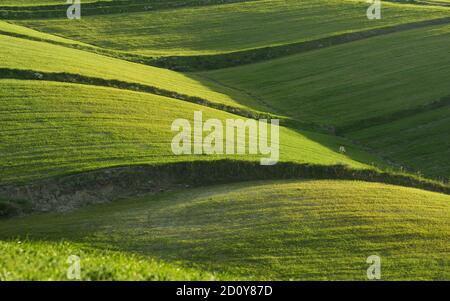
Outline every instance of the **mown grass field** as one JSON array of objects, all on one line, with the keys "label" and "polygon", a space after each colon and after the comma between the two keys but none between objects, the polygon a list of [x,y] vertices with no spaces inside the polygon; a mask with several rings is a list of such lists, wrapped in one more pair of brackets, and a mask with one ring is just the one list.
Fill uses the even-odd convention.
[{"label": "mown grass field", "polygon": [[201,73],[206,76],[233,87],[247,91],[260,98],[273,107],[279,109],[278,113],[290,115],[299,118],[337,126],[344,126],[362,120],[392,114],[399,111],[436,101],[443,97],[450,95],[450,86],[446,84],[450,79],[448,68],[450,61],[447,51],[450,44],[450,25],[445,25],[391,34],[346,44],[251,65]]},{"label": "mown grass field", "polygon": [[[225,88],[218,89],[216,84],[211,82],[203,83],[186,75],[168,70],[129,62],[84,51],[47,43],[1,35],[0,40],[0,55],[5,59],[0,62],[0,68],[6,68],[24,70],[32,70],[38,72],[64,72],[111,80],[119,80],[131,83],[138,83],[184,94],[203,98],[213,102],[239,106],[239,102],[252,102],[251,98],[241,93]],[[228,91],[231,96],[219,91]]]},{"label": "mown grass field", "polygon": [[118,251],[104,250],[92,247],[87,244],[74,243],[66,241],[53,242],[47,241],[34,241],[14,239],[12,240],[0,241],[0,249],[2,256],[0,263],[0,281],[9,281],[23,280],[32,281],[45,281],[68,280],[67,271],[70,265],[67,261],[69,256],[76,255],[83,259],[82,267],[83,273],[83,280],[119,280],[166,281],[185,280],[224,280],[231,279],[231,275],[219,275],[182,267],[175,264],[168,264],[161,261],[146,257]]},{"label": "mown grass field", "polygon": [[[449,175],[450,157],[448,155],[450,147],[450,107],[446,107],[418,114],[388,123],[353,132],[349,134],[349,136],[377,150],[397,162],[403,162],[417,170],[421,170],[429,174],[440,176],[445,179]],[[389,132],[389,136],[384,134]]]},{"label": "mown grass field", "polygon": [[[319,280],[366,279],[367,257],[371,255],[381,256],[383,280],[417,280],[448,279],[450,259],[448,252],[450,201],[449,196],[415,189],[372,183],[341,181],[276,181],[272,182],[253,182],[196,189],[146,198],[90,207],[71,214],[48,214],[0,222],[0,236],[12,250],[20,248],[9,239],[20,240],[28,236],[22,261],[7,256],[7,268],[14,263],[18,268],[35,263],[39,266],[43,261],[26,250],[49,243],[54,253],[53,272],[18,272],[14,277],[58,277],[58,265],[66,267],[63,261],[70,252],[77,254],[79,245],[116,250],[120,254],[129,253],[159,258],[168,264],[177,263],[185,267],[219,274],[223,273],[243,279],[276,279]],[[141,279],[154,272],[151,266],[146,265],[126,278]],[[86,260],[89,265],[88,275],[95,280],[95,267],[90,271],[91,254],[81,254],[81,265]],[[121,278],[114,264],[109,270],[109,278]],[[68,250],[55,244],[63,239],[68,245]],[[119,260],[117,269],[121,269]]]},{"label": "mown grass field", "polygon": [[120,15],[120,26],[113,26],[119,21],[116,14],[87,16],[76,22],[65,19],[64,15],[59,18],[38,20],[23,20],[16,23],[46,32],[102,47],[149,55],[204,55],[280,45],[316,39],[346,33],[449,16],[448,9],[435,7],[411,6],[384,2],[384,18],[374,23],[366,18],[367,1],[329,0],[325,1],[315,0],[300,1],[294,0],[265,0],[231,4],[133,13]]},{"label": "mown grass field", "polygon": [[[257,160],[264,156],[250,155],[216,155],[212,156],[196,155],[177,156],[171,152],[171,141],[176,132],[171,132],[171,125],[174,120],[180,118],[188,119],[193,124],[194,111],[203,111],[203,119],[216,118],[223,121],[242,117],[198,105],[145,93],[122,91],[117,89],[41,81],[7,80],[0,80],[1,96],[0,120],[3,125],[0,131],[0,158],[3,181],[27,180],[114,166],[197,160],[213,160],[227,158],[246,160]],[[322,164],[345,164],[358,168],[369,168],[372,163],[383,166],[383,162],[341,138],[306,131],[298,132],[282,127],[280,131],[280,161],[285,161]],[[349,151],[345,154],[339,153],[339,145],[345,145]],[[205,138],[210,132],[204,132]]]},{"label": "mown grass field", "polygon": [[[367,1],[353,0],[260,0],[256,1],[150,0],[113,1],[118,5],[86,0],[82,20],[66,20],[63,2],[55,0],[4,0],[0,5],[0,188],[0,280],[66,280],[69,254],[81,257],[82,280],[366,280],[367,256],[381,256],[382,280],[450,280],[450,196],[417,188],[448,192],[450,165],[450,85],[450,11],[449,7],[383,2],[382,20],[366,19]],[[171,123],[179,117],[193,121],[194,111],[203,111],[203,119],[280,118],[280,168],[263,177],[263,169],[247,168],[266,155],[175,155],[171,149]],[[267,181],[242,182],[259,178]]]},{"label": "mown grass field", "polygon": [[[450,124],[445,117],[446,108],[431,108],[426,112],[420,107],[449,98],[450,92],[449,79],[450,57],[448,53],[450,33],[450,27],[446,25],[430,27],[382,36],[256,64],[202,73],[205,77],[249,93],[262,100],[278,113],[290,116],[300,120],[307,120],[340,128],[349,128],[344,134],[361,141],[392,160],[414,167],[423,173],[433,176],[448,177],[450,165],[445,163],[449,154],[448,143]],[[379,127],[365,131],[376,135],[363,136],[351,133],[371,126]],[[403,116],[402,111],[415,109],[409,116]],[[441,116],[435,123],[430,124],[426,116],[430,119]]]},{"label": "mown grass field", "polygon": [[14,24],[4,21],[0,21],[0,32],[12,35],[19,35],[28,37],[32,39],[37,39],[44,40],[71,45],[81,45],[93,47],[93,46],[87,44],[72,40],[67,39],[35,30],[29,28]]}]

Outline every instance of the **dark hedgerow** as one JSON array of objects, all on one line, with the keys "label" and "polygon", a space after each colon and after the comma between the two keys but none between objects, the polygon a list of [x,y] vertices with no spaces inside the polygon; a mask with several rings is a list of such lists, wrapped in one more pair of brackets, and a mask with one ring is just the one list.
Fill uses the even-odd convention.
[{"label": "dark hedgerow", "polygon": [[27,183],[13,183],[0,185],[0,197],[15,200],[29,199],[33,211],[48,211],[72,209],[94,203],[103,202],[150,193],[157,193],[170,190],[219,184],[258,180],[295,179],[321,179],[354,180],[383,183],[417,188],[446,194],[450,194],[450,185],[412,175],[372,169],[354,169],[341,164],[334,165],[301,164],[290,162],[281,162],[272,166],[262,166],[258,162],[231,160],[217,160],[215,161],[196,161],[148,165],[139,165],[110,168],[75,174]]},{"label": "dark hedgerow", "polygon": [[60,73],[13,69],[4,68],[0,68],[0,78],[38,80],[42,80],[92,85],[116,88],[140,92],[144,92],[189,102],[209,107],[244,117],[255,119],[272,119],[277,118],[282,120],[285,125],[295,128],[311,129],[326,133],[330,130],[316,124],[307,122],[302,122],[288,118],[271,114],[227,105],[211,101],[200,97],[192,96],[158,88],[153,86],[116,80],[107,80],[105,79],[64,72]]}]

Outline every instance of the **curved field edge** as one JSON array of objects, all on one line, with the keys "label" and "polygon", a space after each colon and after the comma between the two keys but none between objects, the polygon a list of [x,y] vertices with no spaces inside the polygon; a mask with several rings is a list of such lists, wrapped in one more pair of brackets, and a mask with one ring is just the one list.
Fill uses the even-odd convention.
[{"label": "curved field edge", "polygon": [[[2,79],[0,83],[1,92],[0,120],[2,124],[0,131],[0,170],[1,182],[35,180],[40,178],[121,165],[161,163],[197,160],[238,159],[245,160],[257,160],[268,157],[259,153],[251,155],[248,149],[249,142],[247,136],[258,143],[258,133],[235,133],[235,144],[246,148],[243,155],[224,151],[225,136],[223,132],[226,127],[221,127],[222,134],[216,139],[217,147],[212,155],[193,155],[192,150],[193,145],[204,144],[197,139],[193,141],[191,136],[191,154],[175,155],[172,149],[172,142],[179,130],[172,130],[172,125],[175,120],[182,118],[192,124],[195,112],[200,112],[204,121],[214,118],[226,124],[228,119],[256,124],[256,120],[245,120],[241,117],[226,112],[195,104],[153,94],[87,85],[42,81],[16,80]],[[334,164],[339,163],[359,168],[373,166],[386,167],[386,163],[341,138],[307,131],[295,131],[279,125],[279,139],[270,143],[271,147],[278,145],[279,161],[290,161],[306,163]],[[212,132],[206,129],[201,132],[205,140]],[[346,148],[346,153],[339,152],[340,145]]]},{"label": "curved field edge", "polygon": [[[343,131],[355,130],[359,123],[363,128],[390,121],[425,110],[437,108],[448,104],[449,89],[445,83],[449,78],[445,67],[450,63],[446,54],[450,32],[450,25],[439,25],[369,39],[307,53],[300,54],[260,63],[208,72],[200,74],[231,87],[244,91],[263,99],[272,107],[276,107],[291,117],[323,124],[328,123]],[[380,96],[384,97],[382,102],[378,101]],[[359,106],[364,106],[365,110],[359,110]]]},{"label": "curved field edge", "polygon": [[[410,18],[402,16],[399,21],[391,21],[399,17],[393,12],[385,18],[389,20],[386,24],[370,23],[363,26],[359,23],[347,25],[344,30],[325,32],[312,38],[295,39],[281,43],[261,43],[256,47],[247,47],[248,49],[237,49],[233,51],[220,51],[219,54],[185,55],[190,52],[186,49],[179,55],[164,54],[161,58],[160,55],[139,53],[139,51],[127,52],[125,49],[114,51],[113,47],[114,41],[108,41],[104,46],[109,50],[98,47],[84,48],[86,50],[145,64],[182,71],[197,71],[222,68],[252,63],[322,48],[384,34],[412,29],[430,25],[448,23],[448,14],[446,10],[437,10],[428,15],[429,11],[424,11],[423,15],[418,14],[413,6]],[[17,23],[50,33],[56,33],[61,36],[72,36],[73,39],[87,41],[98,46],[103,46],[97,43],[103,36],[88,39],[84,38],[83,33],[87,34],[102,24],[85,25],[84,31],[82,25],[74,25],[63,20],[54,20],[57,24],[52,27],[52,20],[44,20],[42,24],[37,21],[23,22]],[[271,4],[255,1],[255,3],[242,3],[243,8],[256,6],[258,8]],[[122,41],[121,45],[135,44],[140,42],[132,41]],[[114,28],[115,19],[113,19],[107,28]],[[102,39],[108,40],[114,34],[110,33]],[[198,12],[199,16],[208,15],[208,11],[204,12]],[[132,31],[125,34],[123,32],[120,36],[134,35]],[[202,38],[194,49],[201,48]],[[352,8],[355,2],[347,2],[348,7]],[[392,8],[398,13],[402,11],[400,6],[397,12],[394,4]],[[165,22],[160,26],[154,25],[152,26],[160,27],[169,22],[163,18]],[[305,4],[304,10],[308,11],[310,7]],[[210,9],[213,15],[217,14],[216,10]],[[194,24],[185,25],[189,28],[195,25],[195,20]],[[361,8],[363,13],[365,9],[365,3]],[[170,32],[166,33],[171,37],[174,33]],[[140,21],[147,26],[148,22]],[[90,22],[88,17],[84,22]],[[342,20],[336,20],[341,25]],[[206,28],[209,26],[201,26],[200,28]],[[340,4],[332,2],[335,6]],[[177,23],[174,19],[169,21]],[[311,18],[307,14],[306,19]],[[315,2],[310,3],[313,7]]]},{"label": "curved field edge", "polygon": [[[325,1],[313,0],[296,1],[292,0],[266,0],[223,5],[150,12],[132,13],[123,13],[119,15],[88,16],[74,22],[65,18],[21,21],[15,22],[32,28],[82,41],[99,46],[148,55],[182,55],[214,54],[254,49],[270,46],[277,46],[321,38],[334,35],[432,19],[449,16],[449,10],[441,8],[427,8],[409,5],[384,4],[383,19],[374,21],[368,20],[366,16],[367,4],[363,1],[329,0]],[[121,28],[114,26],[119,16],[120,16]],[[255,24],[265,24],[264,28],[255,26]],[[97,29],[94,33],[91,28]],[[134,28],[140,28],[138,32]]]},{"label": "curved field edge", "polygon": [[69,256],[78,256],[82,272],[80,281],[122,281],[127,280],[150,281],[160,281],[229,280],[231,276],[210,273],[155,259],[126,252],[96,248],[85,244],[75,243],[63,240],[58,242],[46,241],[35,241],[19,239],[0,241],[0,252],[2,256],[0,263],[0,281],[49,281],[74,280],[68,278],[68,268],[72,265],[68,262]]},{"label": "curved field edge", "polygon": [[38,211],[70,211],[91,204],[108,202],[133,196],[148,194],[156,194],[166,191],[185,189],[194,186],[199,186],[257,180],[290,179],[330,179],[353,180],[391,184],[450,194],[450,186],[445,184],[409,175],[372,169],[356,169],[341,165],[300,164],[289,162],[281,162],[273,166],[261,166],[259,162],[228,160],[218,160],[214,161],[195,161],[160,164],[127,166],[101,169],[89,172],[79,173],[20,184],[6,184],[0,185],[0,204],[0,211],[2,216],[13,216]]},{"label": "curved field edge", "polygon": [[[194,72],[221,69],[256,63],[275,59],[297,54],[326,48],[338,45],[371,38],[374,37],[436,25],[441,25],[450,23],[450,17],[436,19],[416,22],[397,25],[363,31],[352,32],[323,38],[315,40],[270,47],[265,47],[254,49],[220,54],[188,56],[166,56],[158,58],[150,58],[141,57],[140,62],[146,64],[169,69],[186,72]],[[129,55],[128,60],[133,61],[137,59]],[[122,58],[127,59],[127,55],[123,54]]]},{"label": "curved field edge", "polygon": [[[297,180],[241,183],[189,189],[103,205],[91,206],[73,213],[61,213],[43,214],[16,219],[0,221],[0,239],[7,240],[28,237],[28,241],[66,241],[141,255],[167,262],[174,262],[201,270],[234,275],[236,279],[283,280],[326,280],[367,279],[367,256],[376,255],[381,257],[383,280],[449,280],[449,264],[448,243],[450,239],[450,226],[449,222],[450,204],[448,195],[391,185],[355,181],[317,180]],[[17,265],[28,260],[27,254],[18,255]]]},{"label": "curved field edge", "polygon": [[193,103],[249,118],[262,119],[280,118],[287,122],[301,127],[325,130],[317,125],[317,126],[312,123],[303,123],[290,119],[264,112],[248,109],[244,107],[234,106],[212,101],[201,97],[192,96],[169,90],[159,88],[155,86],[118,80],[100,78],[82,75],[74,73],[60,72],[45,72],[33,70],[16,69],[4,68],[0,68],[0,79],[8,79],[31,80],[47,81],[65,83],[81,84],[113,88],[153,94]]},{"label": "curved field edge", "polygon": [[2,22],[0,24],[0,34],[4,35],[73,48],[141,64],[179,71],[186,72],[194,72],[221,69],[266,61],[305,52],[312,51],[382,35],[384,35],[436,25],[441,25],[450,23],[449,17],[421,21],[389,26],[373,29],[345,33],[317,39],[309,41],[305,41],[275,46],[263,47],[253,49],[217,54],[191,55],[176,56],[172,55],[156,57],[142,54],[104,48],[92,45],[35,30],[24,26]]},{"label": "curved field edge", "polygon": [[[448,137],[450,123],[444,114],[438,113],[448,111],[450,90],[447,84],[449,78],[448,67],[448,47],[449,25],[426,28],[383,36],[261,63],[209,72],[204,75],[228,86],[245,91],[265,100],[270,106],[278,108],[277,113],[290,116],[295,119],[307,120],[317,124],[328,124],[338,134],[342,134],[365,145],[382,157],[402,165],[407,169],[419,171],[430,177],[448,178]],[[372,132],[371,139],[357,139],[362,129]],[[394,133],[389,128],[389,124],[398,126]]]},{"label": "curved field edge", "polygon": [[107,80],[116,80],[152,86],[164,90],[206,99],[212,102],[241,107],[246,107],[247,103],[251,104],[255,101],[248,96],[207,81],[201,82],[197,79],[193,79],[188,75],[165,69],[130,62],[119,59],[58,45],[3,35],[0,35],[0,55],[5,59],[0,62],[0,68],[4,69],[33,70],[37,72],[62,73],[78,74],[84,76],[101,78]]},{"label": "curved field edge", "polygon": [[36,41],[40,41],[69,47],[78,48],[89,49],[92,51],[96,51],[97,47],[87,44],[73,40],[68,39],[60,37],[56,35],[49,34],[36,30],[30,28],[15,24],[2,20],[0,20],[0,34],[14,37],[23,38]]}]

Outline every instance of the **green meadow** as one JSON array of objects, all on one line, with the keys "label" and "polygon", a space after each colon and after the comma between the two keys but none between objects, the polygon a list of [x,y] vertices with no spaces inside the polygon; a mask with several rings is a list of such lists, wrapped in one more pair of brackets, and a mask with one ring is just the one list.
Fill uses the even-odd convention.
[{"label": "green meadow", "polygon": [[[171,272],[172,265],[177,264],[184,268],[173,278],[200,279],[216,274],[226,279],[228,275],[239,279],[328,280],[366,279],[366,258],[371,255],[381,256],[383,265],[382,274],[384,280],[431,280],[448,279],[450,259],[448,252],[450,200],[448,195],[375,183],[343,181],[277,181],[273,182],[253,182],[196,189],[150,197],[85,208],[71,214],[46,214],[0,222],[0,237],[4,241],[1,246],[11,253],[20,247],[30,260],[21,264],[18,255],[7,257],[5,267],[17,267],[19,271],[10,275],[12,279],[48,277],[64,279],[65,259],[72,254],[79,254],[82,265],[85,260],[88,266],[87,275],[90,279],[119,279],[123,277],[130,279],[141,279],[141,273],[160,273],[162,279]],[[44,265],[42,270],[28,269],[27,265],[41,266],[47,260],[42,253],[45,245],[53,251],[51,267]],[[90,253],[89,248],[104,250],[99,267],[92,264],[94,254]],[[155,256],[164,262],[162,271],[151,269]],[[136,265],[137,275],[127,274],[127,268]],[[142,254],[150,258],[140,264],[136,262]],[[121,257],[124,252],[136,254],[128,258]],[[113,267],[103,268],[110,259]],[[24,246],[17,245],[17,241],[24,241]]]},{"label": "green meadow", "polygon": [[[385,17],[378,22],[372,22],[365,17],[366,1],[330,0],[325,1],[317,0],[300,1],[294,0],[260,0],[216,6],[209,6],[136,13],[86,16],[75,23],[63,18],[66,17],[38,20],[24,20],[17,23],[31,28],[102,47],[148,55],[204,55],[280,45],[317,39],[340,34],[432,19],[448,16],[448,10],[437,7],[420,7],[389,3],[383,3]],[[119,21],[122,26],[113,26]]]},{"label": "green meadow", "polygon": [[433,102],[450,95],[450,87],[447,83],[450,79],[446,68],[450,63],[450,57],[446,54],[450,44],[450,25],[443,25],[391,34],[327,48],[320,50],[255,64],[202,73],[208,78],[212,78],[227,85],[246,91],[262,99],[281,114],[290,115],[296,118],[340,126],[346,126],[361,120],[388,115],[404,110],[413,108]]},{"label": "green meadow", "polygon": [[[65,16],[66,2],[57,0],[3,0],[0,6],[0,244],[0,280],[67,280],[68,255],[81,257],[81,280],[367,280],[368,257],[375,254],[381,258],[382,280],[450,280],[450,196],[450,53],[450,6],[435,4],[382,2],[382,20],[367,20],[365,0],[272,0],[236,1],[170,0],[82,1],[82,19],[69,21]],[[225,124],[228,120],[279,119],[278,166],[259,167],[259,160],[269,156],[247,152],[257,134],[249,129],[236,134],[235,147],[245,147],[245,154],[175,154],[170,146],[177,131],[171,129],[174,121],[183,118],[194,128],[194,112],[201,111],[203,119]],[[190,132],[191,150],[211,134]],[[226,145],[226,133],[214,142]]]},{"label": "green meadow", "polygon": [[[450,147],[450,109],[448,106],[443,108],[421,113],[385,124],[374,126],[369,128],[351,132],[349,136],[362,142],[374,149],[378,150],[387,156],[399,162],[404,162],[418,170],[423,170],[430,174],[439,175],[443,177],[448,176],[450,163],[450,156],[440,154],[447,154]],[[381,133],[387,132],[391,135],[382,137]],[[404,149],[400,148],[399,144],[403,145]]]},{"label": "green meadow", "polygon": [[[52,176],[116,166],[197,160],[215,160],[227,158],[245,160],[259,160],[260,155],[189,155],[177,156],[171,152],[171,140],[177,132],[171,132],[171,125],[174,119],[184,118],[190,120],[193,125],[194,111],[202,111],[204,120],[214,118],[221,120],[243,118],[225,112],[182,101],[140,92],[123,91],[116,89],[84,85],[38,81],[10,80],[0,80],[1,96],[0,122],[5,125],[0,129],[1,148],[2,181],[40,179]],[[296,131],[286,128],[280,128],[280,161],[290,162],[324,164],[345,164],[357,168],[370,168],[371,163],[384,164],[381,160],[342,138],[305,131]],[[338,152],[340,145],[346,145],[349,153],[343,154]],[[205,136],[210,132],[203,132]]]},{"label": "green meadow", "polygon": [[119,80],[130,83],[137,83],[151,86],[191,96],[200,97],[215,102],[227,104],[238,105],[238,101],[234,100],[235,95],[244,99],[250,98],[244,94],[232,91],[230,96],[210,87],[217,85],[209,82],[204,84],[183,74],[168,70],[129,62],[84,51],[47,43],[6,36],[0,36],[0,55],[5,59],[0,62],[0,68],[5,68],[23,70],[31,70],[37,72],[47,72],[70,73],[110,80]]},{"label": "green meadow", "polygon": [[[450,124],[444,116],[450,92],[448,67],[450,63],[448,52],[450,37],[450,27],[446,25],[414,30],[377,37],[260,63],[233,68],[202,73],[207,78],[211,78],[228,86],[250,93],[274,109],[274,113],[331,126],[338,130],[343,129],[343,135],[353,138],[363,137],[358,132],[379,134],[365,137],[360,141],[368,145],[381,155],[432,176],[448,177],[450,166],[444,153],[448,154],[448,147]],[[440,102],[444,107],[434,108],[431,104]],[[441,116],[432,124],[428,123],[434,116]],[[384,135],[378,130],[382,128]]]},{"label": "green meadow", "polygon": [[[83,280],[87,281],[91,280],[95,281],[114,280],[122,281],[127,280],[154,281],[207,280],[205,281],[233,279],[230,275],[220,275],[183,267],[176,264],[170,264],[157,260],[124,252],[108,250],[100,250],[87,244],[74,243],[65,241],[54,242],[46,241],[34,241],[14,239],[0,242],[0,249],[2,256],[0,281],[15,281],[19,280],[36,281],[55,281],[67,279],[67,269],[70,265],[67,261],[68,257],[74,254],[83,259]],[[27,262],[22,260],[28,258]]]}]

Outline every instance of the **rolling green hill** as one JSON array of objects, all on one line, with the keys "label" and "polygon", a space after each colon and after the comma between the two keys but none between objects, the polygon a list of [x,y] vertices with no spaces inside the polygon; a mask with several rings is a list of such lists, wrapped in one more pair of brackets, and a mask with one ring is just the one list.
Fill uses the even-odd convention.
[{"label": "rolling green hill", "polygon": [[26,38],[32,39],[48,41],[56,43],[60,43],[66,45],[77,45],[91,47],[93,48],[93,46],[84,43],[59,37],[54,35],[48,34],[18,25],[3,21],[0,21],[0,33],[6,35],[28,37]]},{"label": "rolling green hill", "polygon": [[436,101],[443,97],[450,95],[450,86],[446,84],[450,78],[447,68],[450,64],[450,57],[446,54],[450,44],[450,25],[445,25],[387,35],[269,61],[240,67],[202,73],[207,77],[230,86],[246,91],[262,99],[272,107],[279,109],[277,113],[290,115],[296,118],[344,127],[362,120],[392,114],[398,111],[413,108]]},{"label": "rolling green hill", "polygon": [[[382,20],[367,20],[367,2],[360,0],[132,0],[82,1],[82,20],[68,20],[64,14],[68,4],[58,0],[3,0],[0,5],[0,280],[66,280],[68,255],[81,256],[83,280],[366,280],[367,256],[381,256],[383,280],[450,280],[450,222],[450,158],[450,8],[444,5],[410,4],[383,1]],[[175,155],[171,149],[173,120],[184,118],[192,125],[195,111],[202,111],[204,121],[211,118],[223,123],[228,119],[280,119],[279,165],[259,166],[259,160],[266,155]],[[249,138],[244,143],[248,151]]]},{"label": "rolling green hill", "polygon": [[356,131],[349,134],[349,136],[369,146],[373,149],[377,149],[381,153],[397,162],[404,162],[409,166],[427,173],[434,175],[441,176],[444,180],[448,180],[450,161],[449,151],[450,147],[450,106],[421,113],[384,124]]},{"label": "rolling green hill", "polygon": [[[429,126],[423,116],[444,116],[442,107],[448,107],[450,71],[450,57],[448,53],[450,33],[450,25],[430,27],[382,36],[256,64],[202,73],[207,78],[253,95],[272,108],[275,113],[291,116],[299,120],[305,120],[336,127],[337,131],[356,139],[361,136],[351,132],[374,126],[380,126],[369,132],[378,133],[377,137],[372,136],[360,140],[387,157],[407,165],[413,166],[424,173],[435,176],[449,176],[449,164],[435,164],[450,156],[447,142],[450,123],[445,119],[437,126]],[[424,139],[418,139],[412,132],[419,127]],[[423,146],[411,151],[413,145],[406,141]],[[378,140],[391,141],[383,144]],[[407,129],[412,134],[404,134]],[[382,134],[379,129],[385,129]]]},{"label": "rolling green hill", "polygon": [[[211,6],[131,13],[105,15],[87,16],[73,23],[63,15],[59,18],[38,20],[25,20],[18,23],[32,28],[102,47],[149,55],[204,55],[286,44],[316,39],[340,34],[432,19],[449,16],[448,8],[412,6],[384,2],[383,18],[374,23],[366,18],[367,1],[339,0],[309,0],[305,1],[289,0],[263,0],[216,6]],[[115,26],[119,17],[121,26]]]},{"label": "rolling green hill", "polygon": [[[35,245],[50,244],[63,240],[74,244],[71,253],[79,253],[77,244],[158,258],[168,263],[175,262],[194,269],[234,275],[240,279],[282,279],[319,280],[366,279],[367,257],[373,255],[381,256],[383,280],[427,280],[448,279],[450,259],[448,252],[450,201],[449,196],[415,189],[372,183],[341,181],[299,181],[279,182],[253,182],[242,184],[217,186],[166,194],[156,198],[150,197],[137,200],[90,207],[71,214],[49,214],[0,222],[0,236],[2,240],[28,238],[26,250]],[[40,259],[27,252],[15,263],[17,268],[30,263],[42,264]],[[69,251],[56,249],[53,269],[57,271],[57,263],[68,257]],[[31,271],[28,277],[57,277],[57,273]],[[120,274],[111,267],[109,278],[119,278]],[[24,278],[29,269],[23,268],[25,272],[14,274],[18,278]],[[11,266],[15,256],[8,255],[7,267]],[[9,247],[6,252],[13,252],[14,248]],[[126,278],[139,278],[140,274]],[[81,262],[90,258],[84,259],[81,252]]]},{"label": "rolling green hill", "polygon": [[54,243],[44,241],[40,242],[30,241],[10,240],[12,241],[0,241],[0,251],[2,255],[0,277],[1,281],[25,280],[30,281],[67,280],[67,258],[74,253],[83,259],[83,280],[141,280],[145,281],[204,280],[222,280],[233,279],[228,275],[218,275],[181,267],[175,264],[169,264],[146,257],[133,255],[127,252],[120,252],[93,248],[86,245],[67,242],[58,242]]},{"label": "rolling green hill", "polygon": [[[187,95],[199,97],[218,103],[230,104],[236,106],[240,104],[231,97],[238,94],[234,91],[230,92],[231,96],[218,92],[209,86],[218,86],[212,83],[204,84],[183,74],[163,69],[128,62],[80,50],[73,49],[47,43],[0,35],[0,55],[5,59],[0,62],[0,68],[6,68],[24,70],[32,70],[38,72],[63,72],[77,74],[109,80],[119,80],[131,83],[136,83],[153,86],[158,88],[176,92]],[[253,100],[240,93],[239,97],[251,102]],[[225,91],[230,89],[221,89]]]},{"label": "rolling green hill", "polygon": [[[44,178],[51,176],[115,166],[198,160],[213,160],[227,158],[245,160],[259,160],[260,156],[251,155],[241,156],[224,155],[220,156],[189,155],[181,156],[174,155],[171,150],[171,141],[176,132],[171,132],[171,124],[175,119],[184,118],[193,121],[193,111],[203,111],[203,119],[216,118],[220,120],[242,118],[242,117],[190,103],[150,94],[101,87],[41,81],[7,80],[0,80],[0,88],[2,92],[0,96],[0,121],[3,125],[0,131],[0,159],[3,182]],[[336,165],[342,163],[358,168],[369,168],[372,162],[383,167],[384,163],[341,138],[306,131],[298,132],[285,128],[280,129],[280,161]],[[338,153],[339,145],[345,145],[349,151],[345,154]]]}]

